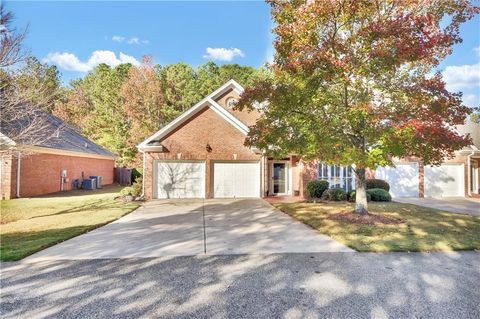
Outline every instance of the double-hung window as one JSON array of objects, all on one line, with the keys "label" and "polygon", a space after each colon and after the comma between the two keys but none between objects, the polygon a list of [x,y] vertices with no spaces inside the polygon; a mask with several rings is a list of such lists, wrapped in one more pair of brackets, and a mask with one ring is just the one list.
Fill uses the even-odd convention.
[{"label": "double-hung window", "polygon": [[348,192],[355,189],[355,176],[352,167],[350,166],[329,165],[324,163],[318,163],[318,171],[319,179],[324,180],[328,180],[330,188],[343,188]]}]

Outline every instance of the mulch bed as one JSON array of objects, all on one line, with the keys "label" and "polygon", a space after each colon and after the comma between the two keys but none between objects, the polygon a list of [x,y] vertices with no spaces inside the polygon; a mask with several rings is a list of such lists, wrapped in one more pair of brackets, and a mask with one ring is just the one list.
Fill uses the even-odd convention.
[{"label": "mulch bed", "polygon": [[333,214],[328,217],[328,219],[343,222],[355,224],[370,225],[379,224],[394,225],[404,223],[405,221],[396,218],[373,214],[369,214],[361,215],[352,211],[350,212],[345,212]]}]

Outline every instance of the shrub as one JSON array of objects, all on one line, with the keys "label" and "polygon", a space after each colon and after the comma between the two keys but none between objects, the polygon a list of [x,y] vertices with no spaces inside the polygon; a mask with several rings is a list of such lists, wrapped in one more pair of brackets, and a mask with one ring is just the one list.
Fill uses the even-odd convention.
[{"label": "shrub", "polygon": [[[356,202],[356,192],[357,191],[353,190],[348,194],[348,201],[351,202]],[[371,196],[368,192],[366,193],[367,201],[371,201]]]},{"label": "shrub", "polygon": [[142,176],[142,172],[144,171],[140,168],[133,168],[131,171],[131,181],[136,181],[139,177],[141,178]]},{"label": "shrub", "polygon": [[385,190],[380,188],[372,188],[374,189],[369,189],[367,190],[367,194],[370,194],[371,198],[372,201],[389,202],[390,202],[392,198],[388,191]]},{"label": "shrub", "polygon": [[377,179],[367,179],[366,182],[366,186],[367,190],[370,189],[374,189],[378,188],[383,189],[388,192],[390,190],[390,186],[385,180]]},{"label": "shrub", "polygon": [[142,192],[142,177],[137,177],[135,181],[132,185],[133,186],[128,186],[124,188],[120,191],[120,196],[126,196],[130,195],[136,197],[140,196]]},{"label": "shrub", "polygon": [[328,189],[329,185],[328,181],[322,180],[314,180],[307,183],[307,193],[310,198],[321,198],[324,191]]},{"label": "shrub", "polygon": [[127,196],[132,195],[133,197],[133,193],[134,191],[132,186],[128,186],[126,187],[125,187],[119,192],[120,196],[124,197]]},{"label": "shrub", "polygon": [[347,195],[344,189],[340,188],[332,188],[324,191],[322,198],[323,200],[338,201],[342,201],[347,199]]},{"label": "shrub", "polygon": [[135,181],[132,185],[133,191],[132,195],[136,197],[140,196],[142,192],[142,181],[143,181],[142,177],[137,177]]}]

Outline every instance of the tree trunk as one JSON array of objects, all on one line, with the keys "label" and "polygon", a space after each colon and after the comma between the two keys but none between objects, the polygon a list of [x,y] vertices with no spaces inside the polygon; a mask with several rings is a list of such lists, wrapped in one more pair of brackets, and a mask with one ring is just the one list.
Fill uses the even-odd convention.
[{"label": "tree trunk", "polygon": [[365,171],[367,171],[363,168],[359,168],[361,169],[356,169],[357,180],[356,187],[356,195],[355,208],[355,212],[359,214],[367,214],[368,212],[368,206],[366,194],[366,176]]}]

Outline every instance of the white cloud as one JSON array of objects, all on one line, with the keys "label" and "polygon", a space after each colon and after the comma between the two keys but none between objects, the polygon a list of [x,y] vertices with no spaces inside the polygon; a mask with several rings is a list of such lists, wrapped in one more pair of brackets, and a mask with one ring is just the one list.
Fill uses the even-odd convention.
[{"label": "white cloud", "polygon": [[140,39],[136,37],[134,37],[130,38],[127,42],[129,44],[140,44]]},{"label": "white cloud", "polygon": [[208,47],[206,50],[207,54],[203,56],[205,58],[214,60],[227,61],[231,61],[234,57],[238,56],[243,57],[245,56],[243,52],[240,49],[236,48],[227,49],[225,48],[212,48]]},{"label": "white cloud", "polygon": [[480,106],[480,96],[479,96],[475,94],[464,94],[462,98],[463,102],[466,106],[472,107],[476,107]]},{"label": "white cloud", "polygon": [[140,44],[148,44],[151,42],[148,40],[141,39],[138,37],[132,37],[128,38],[124,36],[115,35],[110,39],[113,41],[120,43],[135,44],[139,45]]},{"label": "white cloud", "polygon": [[123,63],[130,63],[134,65],[139,65],[140,63],[137,59],[121,52],[120,53],[118,58],[114,52],[106,50],[96,50],[91,55],[87,62],[80,61],[76,55],[72,53],[64,52],[63,53],[57,52],[50,53],[42,60],[47,63],[52,63],[57,65],[61,68],[68,71],[87,72],[91,70],[99,64],[104,63],[113,67]]},{"label": "white cloud", "polygon": [[121,43],[122,42],[125,40],[125,37],[116,35],[112,37],[112,39],[113,41]]},{"label": "white cloud", "polygon": [[460,89],[465,89],[477,87],[480,87],[480,63],[470,65],[448,66],[444,69],[443,76],[449,90],[456,91]]}]

